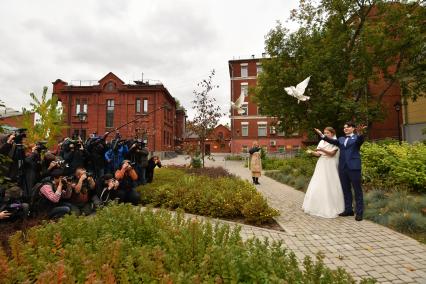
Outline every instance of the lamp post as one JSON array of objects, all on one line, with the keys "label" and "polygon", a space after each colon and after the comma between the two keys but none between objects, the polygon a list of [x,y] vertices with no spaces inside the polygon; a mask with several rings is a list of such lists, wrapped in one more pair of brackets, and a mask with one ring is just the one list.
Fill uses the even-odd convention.
[{"label": "lamp post", "polygon": [[83,139],[82,134],[82,125],[85,120],[86,122],[87,114],[86,112],[79,112],[77,115],[79,119],[80,123],[80,130],[79,135],[80,133],[80,138]]},{"label": "lamp post", "polygon": [[399,113],[401,110],[401,106],[402,106],[400,101],[398,101],[393,105],[395,110],[397,113],[397,121],[398,135],[398,139],[400,145],[401,143],[401,131],[400,126]]}]

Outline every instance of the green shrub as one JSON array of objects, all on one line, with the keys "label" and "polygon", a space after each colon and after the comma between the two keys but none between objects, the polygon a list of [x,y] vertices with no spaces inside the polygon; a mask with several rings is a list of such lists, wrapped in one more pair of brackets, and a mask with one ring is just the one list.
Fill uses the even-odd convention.
[{"label": "green shrub", "polygon": [[211,178],[228,177],[236,177],[236,176],[230,173],[225,169],[222,167],[205,167],[203,168],[182,168],[184,169],[186,173],[198,175],[207,176]]},{"label": "green shrub", "polygon": [[191,163],[192,168],[201,168],[202,166],[202,161],[200,157],[198,156],[194,157],[192,157],[191,160],[190,165]]},{"label": "green shrub", "polygon": [[236,161],[243,161],[247,158],[246,157],[239,155],[227,155],[226,157],[225,155],[225,160]]},{"label": "green shrub", "polygon": [[206,216],[221,218],[244,218],[251,223],[261,223],[271,221],[273,217],[278,215],[278,211],[268,206],[266,201],[256,189],[255,187],[246,181],[233,177],[226,177],[212,178],[202,175],[200,176],[187,174],[184,170],[171,168],[162,168],[156,171],[156,177],[153,183],[138,188],[140,189],[143,204],[151,204],[156,207],[164,207],[173,209],[180,208],[186,212]]},{"label": "green shrub", "polygon": [[298,176],[294,181],[294,185],[296,189],[300,190],[304,190],[308,185],[308,181],[306,177],[304,176]]},{"label": "green shrub", "polygon": [[[149,210],[142,212],[129,205],[116,205],[104,208],[93,217],[84,217],[68,216],[56,223],[49,223],[37,228],[33,228],[25,235],[19,232],[9,240],[13,252],[9,258],[0,249],[0,278],[2,283],[169,283],[334,283],[355,283],[351,276],[342,269],[334,271],[326,268],[320,254],[314,263],[308,256],[300,268],[294,254],[286,249],[279,243],[262,242],[256,239],[243,242],[239,234],[239,228],[231,230],[229,226],[214,225],[193,220],[184,220],[181,213],[174,217],[163,211],[153,212]],[[365,279],[365,283],[374,281]]]},{"label": "green shrub", "polygon": [[394,188],[395,186],[406,187],[411,190],[419,192],[426,192],[426,145],[422,143],[412,144],[404,143],[400,144],[396,142],[387,141],[384,143],[364,143],[361,150],[363,165],[363,175],[364,183],[371,186],[378,186],[390,189]]}]

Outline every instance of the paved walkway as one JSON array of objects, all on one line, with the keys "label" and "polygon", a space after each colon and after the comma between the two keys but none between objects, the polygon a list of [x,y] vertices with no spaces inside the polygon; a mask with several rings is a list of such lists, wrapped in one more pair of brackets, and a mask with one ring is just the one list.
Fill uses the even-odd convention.
[{"label": "paved walkway", "polygon": [[[334,219],[328,219],[307,215],[301,209],[304,193],[296,190],[289,186],[279,183],[263,175],[259,180],[261,184],[256,187],[267,198],[269,205],[279,210],[281,215],[275,219],[286,232],[280,232],[248,226],[243,226],[242,237],[249,237],[253,235],[283,241],[297,256],[300,261],[307,255],[313,256],[320,251],[324,253],[325,257],[324,261],[327,266],[333,269],[343,267],[358,280],[362,277],[375,277],[379,283],[426,283],[426,246],[413,239],[385,227],[366,220],[357,223],[352,217],[341,217]],[[206,166],[221,166],[227,169],[232,173],[244,179],[252,180],[248,169],[243,167],[242,162],[238,161],[225,161],[223,156],[216,156],[214,161],[206,161]],[[189,163],[182,155],[174,159],[163,161],[165,165],[175,164],[180,165]]]}]

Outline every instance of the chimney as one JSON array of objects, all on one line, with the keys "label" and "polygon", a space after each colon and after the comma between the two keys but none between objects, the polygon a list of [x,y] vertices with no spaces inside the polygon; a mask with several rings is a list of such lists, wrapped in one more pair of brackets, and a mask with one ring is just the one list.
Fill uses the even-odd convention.
[{"label": "chimney", "polygon": [[262,54],[262,58],[265,58],[266,57],[266,53],[264,51]]},{"label": "chimney", "polygon": [[253,55],[255,54],[251,55],[252,59],[255,59],[255,55]]}]

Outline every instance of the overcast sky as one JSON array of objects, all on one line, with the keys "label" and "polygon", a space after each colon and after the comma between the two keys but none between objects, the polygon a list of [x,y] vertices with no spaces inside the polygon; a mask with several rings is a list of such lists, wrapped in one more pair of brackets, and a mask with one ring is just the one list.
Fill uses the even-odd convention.
[{"label": "overcast sky", "polygon": [[[68,82],[75,80],[98,80],[111,71],[127,83],[140,79],[143,71],[144,79],[159,80],[169,89],[170,93],[180,101],[187,110],[190,118],[193,112],[191,108],[192,92],[200,80],[207,77],[211,69],[216,69],[215,83],[221,87],[213,93],[225,113],[229,110],[230,84],[227,60],[249,57],[253,54],[260,56],[264,49],[264,38],[268,31],[273,28],[278,20],[290,28],[294,28],[295,24],[286,22],[289,16],[290,10],[297,7],[298,0],[253,0],[249,1],[213,0],[206,1],[194,0],[180,1],[174,0],[142,0],[138,1],[98,0],[87,1],[79,0],[67,1],[55,0],[19,1],[2,1],[0,12],[0,99],[8,106],[18,110],[29,105],[29,92],[41,94],[43,86],[48,86],[51,94],[53,80],[59,78]],[[221,122],[228,122],[227,116]]]}]

